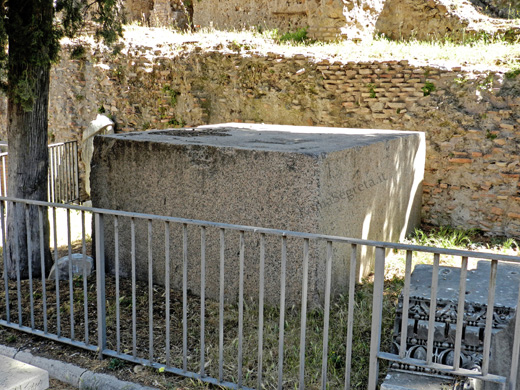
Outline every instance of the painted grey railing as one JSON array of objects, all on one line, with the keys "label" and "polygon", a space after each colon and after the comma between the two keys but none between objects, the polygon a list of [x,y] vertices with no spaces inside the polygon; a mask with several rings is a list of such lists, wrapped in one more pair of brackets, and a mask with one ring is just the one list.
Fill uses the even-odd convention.
[{"label": "painted grey railing", "polygon": [[[49,156],[48,187],[48,201],[56,203],[70,203],[79,202],[79,179],[78,148],[77,141],[68,141],[66,142],[56,143],[48,145]],[[8,153],[0,153],[0,196],[7,196],[7,175]]]},{"label": "painted grey railing", "polygon": [[[65,234],[64,250],[70,255],[72,251],[71,213],[77,213],[80,233],[78,244],[85,258],[89,228],[84,217],[91,214],[94,222],[96,278],[94,283],[85,273],[82,278],[74,278],[71,266],[64,281],[33,278],[9,281],[4,267],[3,299],[4,305],[0,306],[0,325],[16,329],[97,352],[100,358],[106,356],[146,365],[179,375],[230,388],[287,388],[288,384],[305,389],[308,339],[316,332],[321,332],[321,372],[317,384],[307,385],[313,388],[351,388],[351,365],[354,358],[352,349],[353,329],[356,324],[354,289],[359,248],[375,248],[375,259],[368,389],[376,390],[379,374],[379,360],[386,360],[430,368],[441,372],[504,384],[515,390],[520,346],[520,320],[517,316],[510,378],[488,372],[497,264],[502,261],[520,263],[519,257],[498,254],[428,247],[226,224],[137,213],[15,199],[0,197],[0,227],[5,231],[4,210],[19,208],[37,208],[41,244],[44,238],[44,221],[48,212],[51,220],[51,245],[56,259],[58,255],[60,228]],[[485,328],[482,373],[459,368],[463,327],[464,293],[459,294],[453,366],[442,365],[432,361],[435,313],[439,263],[443,255],[460,257],[462,261],[460,291],[465,291],[468,258],[491,260],[491,268],[487,314]],[[410,289],[410,277],[414,252],[433,254],[433,271],[426,361],[405,357]],[[381,331],[387,250],[401,250],[406,252],[406,273],[403,292],[403,308],[400,350],[395,354],[381,350]],[[332,298],[331,291],[334,248],[347,244],[351,248],[348,292],[348,305],[341,345],[331,345],[329,330]],[[299,341],[292,346],[285,341],[288,309],[286,302],[288,252],[288,241],[301,248],[301,301],[299,305]],[[316,243],[324,245],[326,278],[320,285],[323,321],[318,329],[308,330],[308,321],[311,314],[308,277],[310,254]],[[266,277],[271,275],[265,270],[266,254],[274,237],[279,244],[280,271],[275,273],[279,284],[279,304],[269,309],[277,312],[277,326],[267,327]],[[244,294],[246,243],[253,239],[259,244],[258,285],[257,306],[247,302]],[[230,320],[225,294],[229,281],[224,270],[228,247],[237,254],[238,294],[236,317]],[[343,342],[345,347],[343,378],[333,383],[329,370],[329,352],[339,350]],[[158,273],[154,266],[154,251],[157,239],[162,242],[164,250],[164,270]],[[251,310],[255,310],[254,339],[244,340],[245,318]],[[218,300],[206,298],[208,276],[218,277]],[[290,374],[286,358],[288,352],[298,349],[298,372]],[[193,272],[200,283],[200,290],[196,299],[188,295],[188,281]],[[236,354],[236,367],[230,372],[224,351],[232,346]],[[188,255],[189,239],[196,232],[199,251]],[[188,327],[194,316],[197,322],[198,340],[188,334]],[[277,365],[276,374],[264,377],[267,358],[271,365]],[[124,236],[129,244],[130,260],[122,257]],[[175,277],[179,280],[180,291],[176,299],[171,296]],[[254,356],[244,356],[246,343],[254,342]],[[216,248],[217,258],[207,259],[207,249],[210,244]],[[55,290],[53,301],[46,294],[46,284],[54,284]],[[122,296],[122,283],[129,283],[131,290],[130,297]],[[273,328],[277,342],[267,346],[267,335]],[[145,298],[146,311],[137,313],[137,301]],[[106,256],[113,258],[113,275],[107,272]],[[178,256],[181,265],[178,270],[171,269],[173,256]],[[164,285],[164,293],[158,297],[156,290],[158,280]],[[218,335],[218,342],[207,343],[208,334]],[[111,279],[115,279],[114,292],[108,292],[107,284]],[[87,295],[92,289],[96,290],[95,305]],[[60,210],[67,216],[61,224],[56,220]],[[45,252],[41,246],[39,260],[44,268]],[[68,285],[68,297],[62,297],[61,285]],[[41,286],[42,295],[34,294],[35,285]],[[213,262],[214,275],[208,273],[209,261]],[[213,318],[208,318],[208,307],[213,306]],[[164,310],[161,317],[155,312],[160,305]],[[84,324],[81,332],[75,332],[81,320]],[[29,315],[23,313],[22,306],[30,308]],[[170,239],[178,244],[172,252]],[[2,233],[3,247],[9,238]],[[136,263],[142,263],[145,269],[137,269]],[[39,310],[35,310],[36,300],[40,300]],[[210,361],[208,357],[213,350],[215,358]],[[210,243],[209,231],[216,241]],[[243,368],[246,362],[252,374]],[[123,271],[123,263],[131,266]],[[199,304],[194,310],[193,299]],[[131,330],[131,337],[124,337]]]}]

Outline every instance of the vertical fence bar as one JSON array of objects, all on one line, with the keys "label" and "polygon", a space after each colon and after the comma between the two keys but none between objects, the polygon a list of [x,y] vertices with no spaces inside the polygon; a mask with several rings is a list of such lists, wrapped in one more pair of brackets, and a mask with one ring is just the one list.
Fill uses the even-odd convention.
[{"label": "vertical fence bar", "polygon": [[67,219],[67,238],[69,266],[68,265],[69,286],[70,306],[69,310],[70,314],[70,335],[72,341],[75,337],[74,326],[74,303],[73,280],[73,274],[72,253],[71,234],[70,211],[70,209],[66,209]]},{"label": "vertical fence bar", "polygon": [[224,328],[224,292],[225,285],[224,281],[225,273],[225,230],[221,228],[220,231],[220,262],[219,269],[220,267],[219,284],[219,382],[223,382],[223,370]]},{"label": "vertical fence bar", "polygon": [[284,337],[285,315],[285,300],[286,278],[287,247],[287,237],[282,235],[281,263],[280,290],[280,307],[279,330],[278,362],[278,390],[282,390],[283,386],[283,374],[284,352]]},{"label": "vertical fence bar", "polygon": [[58,147],[59,153],[59,166],[58,164],[59,180],[60,196],[58,200],[61,204],[65,198],[66,185],[64,184],[65,180],[64,175],[65,177],[65,173],[63,165],[65,164],[64,159],[64,150],[63,145],[59,145]]},{"label": "vertical fence bar", "polygon": [[53,196],[54,192],[53,173],[53,165],[54,167],[53,160],[53,151],[51,147],[48,148],[49,156],[49,171],[48,169],[49,177],[49,194],[50,194],[49,198],[49,202],[54,202],[54,198]]},{"label": "vertical fence bar", "polygon": [[99,359],[103,359],[103,352],[106,348],[106,307],[105,284],[105,270],[104,223],[104,215],[97,213],[94,214],[95,220],[96,244],[96,274],[97,304],[98,328],[97,326],[98,338],[98,355]]},{"label": "vertical fence bar", "polygon": [[257,389],[262,389],[263,356],[263,342],[264,320],[264,303],[265,281],[265,234],[261,232],[260,237],[260,253],[259,276],[259,309],[258,332],[258,368]]},{"label": "vertical fence bar", "polygon": [[119,247],[119,222],[118,217],[116,214],[114,217],[114,250],[115,272],[115,289],[116,297],[115,295],[116,313],[116,351],[119,355],[121,353],[120,332],[120,270]]},{"label": "vertical fence bar", "polygon": [[136,250],[135,227],[135,222],[134,218],[131,218],[131,256],[132,290],[132,355],[135,360],[137,353],[137,335],[136,312]]},{"label": "vertical fence bar", "polygon": [[188,336],[187,309],[187,289],[188,267],[188,233],[187,224],[183,224],[183,371],[186,372],[187,370],[187,340]]},{"label": "vertical fence bar", "polygon": [[2,157],[2,174],[3,190],[2,192],[3,196],[7,196],[7,165],[7,154],[4,154]]},{"label": "vertical fence bar", "polygon": [[75,198],[78,202],[80,201],[79,178],[79,166],[78,155],[79,157],[78,150],[78,145],[77,141],[74,142],[75,148],[75,153],[74,151],[75,161]]},{"label": "vertical fence bar", "polygon": [[164,221],[165,239],[165,303],[165,331],[166,335],[165,339],[166,361],[166,366],[170,367],[171,363],[170,348],[171,350],[170,335],[170,324],[171,326],[170,317],[170,225],[168,221]]},{"label": "vertical fence bar", "polygon": [[68,161],[67,166],[68,180],[67,178],[69,197],[68,195],[67,203],[71,203],[74,199],[74,192],[73,185],[74,187],[73,178],[73,155],[72,142],[67,142],[67,147],[68,151],[67,156]]},{"label": "vertical fence bar", "polygon": [[[8,274],[7,263],[4,257],[3,266],[4,270],[3,271],[5,292],[6,312],[6,319],[7,323],[10,323],[10,308],[9,289]],[[6,209],[4,201],[0,201],[0,218],[2,239],[2,243],[3,253],[5,254],[7,250],[6,243],[6,228],[5,217]]]},{"label": "vertical fence bar", "polygon": [[[6,208],[5,203],[2,199],[0,202],[0,216],[2,248],[4,255],[7,251],[6,242],[6,220],[5,222],[6,214]],[[5,293],[6,311],[6,320],[9,324],[10,320],[10,314],[9,291],[9,283],[8,278],[7,263],[4,258],[3,265],[3,273]]]},{"label": "vertical fence bar", "polygon": [[[19,225],[15,221],[14,225],[14,242],[16,261],[15,259],[16,267],[16,280],[17,292],[18,314],[18,322],[21,327],[22,323],[22,315],[21,278],[20,262],[19,233]],[[18,220],[18,216],[20,205],[14,202],[13,201],[12,207],[12,211],[15,216],[14,221]]]},{"label": "vertical fence bar", "polygon": [[[87,272],[86,267],[83,267],[83,286],[84,320],[84,335],[86,345],[89,345],[89,327],[88,306],[88,299],[87,276]],[[85,234],[86,236],[85,229],[85,212],[83,209],[81,212],[82,244],[82,250],[83,262],[86,263],[86,241]]]},{"label": "vertical fence bar", "polygon": [[331,280],[332,264],[332,242],[327,240],[327,249],[326,272],[325,295],[324,317],[323,340],[322,368],[322,384],[321,386],[322,390],[326,390],[327,386],[327,374],[328,352],[329,325],[330,311]]},{"label": "vertical fence bar", "polygon": [[300,343],[299,366],[299,390],[304,390],[305,386],[305,356],[306,336],[307,310],[308,288],[308,273],[309,251],[309,239],[304,239],[303,258],[302,285],[301,307],[300,330]]},{"label": "vertical fence bar", "polygon": [[53,175],[54,191],[54,197],[53,202],[59,202],[59,197],[60,197],[59,193],[60,189],[59,176],[59,169],[58,162],[59,160],[58,151],[56,147],[52,147],[53,153],[53,157],[54,165],[53,163],[54,171]]},{"label": "vertical fence bar", "polygon": [[491,341],[491,336],[493,320],[494,307],[495,297],[496,283],[498,260],[492,260],[491,263],[490,276],[488,290],[488,299],[486,313],[486,320],[484,334],[483,356],[482,367],[482,375],[487,375],[489,368],[490,351]]},{"label": "vertical fence bar", "polygon": [[[44,333],[46,334],[48,330],[47,307],[46,284],[46,279],[45,252],[44,245],[45,241],[44,234],[44,224],[42,206],[38,206],[38,212],[39,234],[40,255],[41,269],[42,297],[43,321],[43,325]],[[1,207],[0,209],[0,213],[2,213]],[[0,204],[4,204],[2,201]]]},{"label": "vertical fence bar", "polygon": [[456,333],[455,337],[453,369],[457,371],[460,367],[461,349],[463,328],[465,296],[466,288],[467,269],[468,263],[468,257],[462,256],[461,267],[459,286],[459,292],[457,314]]},{"label": "vertical fence bar", "polygon": [[375,262],[373,296],[372,323],[371,328],[371,335],[369,369],[369,373],[368,390],[376,390],[379,371],[377,355],[380,349],[381,337],[382,310],[383,306],[384,279],[385,259],[385,248],[381,247],[376,247],[375,252]]},{"label": "vertical fence bar", "polygon": [[49,154],[49,172],[48,170],[49,178],[49,191],[48,189],[49,195],[49,202],[55,202],[54,195],[55,190],[54,177],[54,165],[53,148],[49,146],[48,150]]},{"label": "vertical fence bar", "polygon": [[34,307],[33,284],[33,265],[32,242],[30,221],[29,204],[24,204],[25,214],[26,228],[27,248],[28,260],[29,282],[30,308],[30,325],[33,331],[35,327],[34,316]]},{"label": "vertical fence bar", "polygon": [[65,194],[64,200],[63,198],[64,203],[68,203],[70,198],[70,180],[69,182],[70,176],[70,157],[68,143],[64,143],[63,145],[64,165],[64,172],[65,190],[66,196]]},{"label": "vertical fence bar", "polygon": [[[519,366],[520,344],[520,315],[517,314],[516,316],[513,342],[511,364],[511,370],[509,376],[509,390],[516,390],[517,386],[517,379]],[[519,287],[517,304],[516,308],[520,308],[520,285]]]},{"label": "vertical fence bar", "polygon": [[406,353],[406,349],[408,326],[408,316],[409,306],[410,290],[411,268],[412,263],[413,251],[407,250],[406,254],[405,277],[405,283],[403,288],[402,297],[402,312],[401,331],[401,335],[399,353],[400,358],[404,358]]},{"label": "vertical fence bar", "polygon": [[350,268],[349,271],[349,289],[347,323],[346,351],[345,366],[345,382],[344,389],[349,390],[351,383],[352,348],[354,316],[355,302],[355,288],[357,268],[357,244],[351,244]]},{"label": "vertical fence bar", "polygon": [[201,318],[200,321],[200,373],[201,377],[205,376],[205,298],[206,276],[206,228],[203,226],[201,226],[201,281],[200,300],[201,304],[200,313]]},{"label": "vertical fence bar", "polygon": [[238,389],[242,388],[242,379],[243,373],[242,374],[243,346],[243,327],[244,305],[244,258],[245,246],[244,231],[240,231],[239,236],[240,236],[239,259],[239,316],[238,323],[239,321],[238,338]]},{"label": "vertical fence bar", "polygon": [[153,241],[152,221],[150,218],[148,221],[148,295],[149,301],[148,299],[149,307],[148,305],[149,327],[149,357],[150,363],[152,363],[154,354],[153,341],[154,336],[153,331],[153,247],[152,249]]},{"label": "vertical fence bar", "polygon": [[439,266],[440,256],[437,252],[434,255],[434,262],[432,272],[432,278],[430,298],[430,306],[428,326],[427,353],[427,364],[431,364],[433,361],[433,348],[434,342],[435,320],[438,283]]},{"label": "vertical fence bar", "polygon": [[56,207],[53,207],[53,222],[54,244],[54,255],[55,277],[56,304],[57,337],[61,337],[61,318],[60,301],[59,280],[59,267],[57,266],[58,258],[58,253],[57,234],[58,236],[57,227],[57,222]]}]

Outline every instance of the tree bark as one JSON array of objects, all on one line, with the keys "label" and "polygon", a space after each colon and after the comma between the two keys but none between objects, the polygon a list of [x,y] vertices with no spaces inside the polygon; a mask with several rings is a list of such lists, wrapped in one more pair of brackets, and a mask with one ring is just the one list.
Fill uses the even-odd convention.
[{"label": "tree bark", "polygon": [[[44,45],[34,43],[39,41],[38,35],[52,30],[53,0],[36,0],[20,1],[9,1],[9,17],[8,116],[7,132],[8,138],[8,197],[46,201],[48,188],[48,156],[47,145],[49,84],[50,80],[50,62]],[[22,278],[29,277],[29,261],[32,266],[32,277],[41,277],[41,246],[43,246],[46,271],[50,269],[49,230],[47,210],[43,208],[43,242],[40,242],[40,228],[38,207],[32,206],[26,207],[22,204],[15,205],[7,203],[7,241],[4,253],[9,278],[16,278],[18,269]],[[30,99],[23,100],[25,95],[20,97],[20,88],[28,85]],[[26,220],[27,210],[30,216]]]}]

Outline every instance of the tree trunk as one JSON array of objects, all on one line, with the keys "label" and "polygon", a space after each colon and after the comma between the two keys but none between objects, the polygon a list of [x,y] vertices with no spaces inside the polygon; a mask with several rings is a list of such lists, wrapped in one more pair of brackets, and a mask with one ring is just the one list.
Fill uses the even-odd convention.
[{"label": "tree trunk", "polygon": [[[8,115],[7,133],[8,137],[8,197],[46,201],[48,188],[48,157],[47,144],[49,84],[50,80],[50,64],[47,48],[38,44],[38,34],[42,34],[52,28],[53,0],[34,0],[30,1],[10,1],[9,6],[9,18]],[[41,276],[41,249],[43,245],[44,261],[47,273],[51,262],[49,247],[49,226],[47,212],[43,207],[43,242],[40,242],[40,227],[38,207],[7,203],[7,240],[4,254],[9,278],[16,278],[18,269],[22,278],[29,277],[29,261],[31,265],[33,278]]]}]

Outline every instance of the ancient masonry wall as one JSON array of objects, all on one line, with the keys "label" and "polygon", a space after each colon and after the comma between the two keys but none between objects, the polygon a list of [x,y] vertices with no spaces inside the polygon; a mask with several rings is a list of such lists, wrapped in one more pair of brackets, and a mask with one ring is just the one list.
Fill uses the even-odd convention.
[{"label": "ancient masonry wall", "polygon": [[384,0],[325,0],[202,0],[193,2],[194,10],[194,24],[205,27],[212,26],[218,29],[248,28],[252,26],[258,29],[277,29],[282,32],[293,31],[299,28],[308,28],[309,37],[322,40],[335,40],[339,38],[360,39],[373,34],[376,21],[383,8]]},{"label": "ancient masonry wall", "polygon": [[519,33],[519,25],[513,20],[493,19],[479,13],[477,9],[493,17],[519,18],[520,14],[520,0],[466,0],[282,0],[129,0],[125,6],[129,20],[136,20],[148,26],[174,26],[185,29],[189,19],[195,26],[212,27],[219,29],[277,29],[281,32],[294,31],[300,28],[307,28],[309,38],[328,41],[340,39],[358,40],[378,34],[383,34],[393,39],[416,39],[425,40],[449,37],[456,40],[466,39],[473,34],[479,35],[484,31],[491,34],[496,30],[507,35],[508,39],[514,39]]},{"label": "ancient masonry wall", "polygon": [[127,54],[115,55],[98,51],[81,60],[69,60],[65,50],[62,61],[52,71],[50,121],[51,140],[80,139],[86,126],[101,110],[112,116],[119,132],[236,121],[296,125],[399,129],[426,132],[427,154],[422,213],[424,222],[479,228],[492,234],[505,234],[520,238],[520,77],[513,74],[463,71],[459,68],[446,69],[400,61],[335,62],[296,55],[290,58],[277,54],[207,52],[193,44],[169,53],[149,47],[130,47]]},{"label": "ancient masonry wall", "polygon": [[471,0],[471,2],[481,9],[485,13],[489,14],[489,15],[501,18],[510,18],[512,19],[520,17],[520,0]]},{"label": "ancient masonry wall", "polygon": [[125,11],[128,20],[138,22],[145,26],[150,26],[154,27],[161,26],[176,27],[182,29],[187,28],[189,14],[185,5],[186,1],[180,0],[127,0],[125,3]]}]

